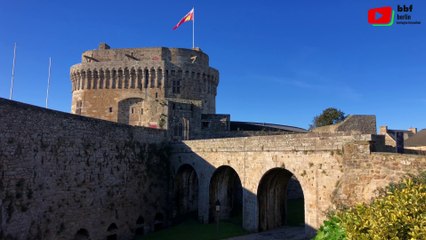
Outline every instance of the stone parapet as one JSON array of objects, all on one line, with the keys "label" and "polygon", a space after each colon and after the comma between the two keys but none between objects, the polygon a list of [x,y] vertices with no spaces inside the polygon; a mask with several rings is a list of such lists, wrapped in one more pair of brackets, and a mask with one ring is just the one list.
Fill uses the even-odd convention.
[{"label": "stone parapet", "polygon": [[[0,98],[0,239],[72,239],[81,231],[86,231],[91,239],[106,239],[115,233],[121,239],[132,239],[137,228],[144,232],[153,231],[159,220],[157,216],[162,216],[163,225],[167,224],[170,217],[168,193],[169,176],[164,174],[170,170],[167,161],[163,156],[165,151],[162,147],[162,142],[166,140],[165,131],[114,123],[46,109]],[[111,226],[116,226],[114,231],[106,231]]]}]

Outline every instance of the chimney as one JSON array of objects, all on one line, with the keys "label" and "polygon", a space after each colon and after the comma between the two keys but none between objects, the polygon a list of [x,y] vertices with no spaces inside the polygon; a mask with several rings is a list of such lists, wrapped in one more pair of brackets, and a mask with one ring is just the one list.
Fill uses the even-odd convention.
[{"label": "chimney", "polygon": [[100,43],[98,48],[99,50],[103,50],[110,49],[110,46],[107,44],[103,42],[101,43]]},{"label": "chimney", "polygon": [[380,126],[379,134],[381,135],[385,135],[387,133],[388,129],[388,128],[385,124],[384,126]]},{"label": "chimney", "polygon": [[410,128],[407,130],[413,134],[416,134],[417,132],[417,128]]}]

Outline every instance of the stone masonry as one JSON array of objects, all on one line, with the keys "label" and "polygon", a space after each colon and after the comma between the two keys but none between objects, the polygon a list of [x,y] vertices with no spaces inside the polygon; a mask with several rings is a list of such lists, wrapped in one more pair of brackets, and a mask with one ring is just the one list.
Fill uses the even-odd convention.
[{"label": "stone masonry", "polygon": [[[130,240],[137,234],[142,234],[167,227],[174,221],[195,213],[199,220],[205,223],[242,215],[242,226],[250,232],[263,231],[283,226],[287,223],[287,199],[303,198],[306,236],[311,238],[326,217],[327,212],[341,206],[370,201],[377,189],[410,174],[415,174],[426,168],[426,153],[420,150],[405,154],[389,153],[383,135],[376,135],[376,122],[374,116],[353,115],[340,124],[317,129],[313,132],[296,134],[264,131],[259,137],[252,133],[231,133],[230,128],[230,115],[216,114],[215,99],[219,78],[218,71],[210,67],[208,56],[199,49],[150,48],[111,49],[107,44],[100,44],[99,49],[83,52],[82,63],[71,67],[72,98],[72,114],[63,113],[0,98],[0,239],[14,240],[35,239],[51,240],[64,239],[107,239]],[[207,138],[220,135],[223,139],[179,140]],[[216,211],[216,203],[220,203],[221,211]]]},{"label": "stone masonry", "polygon": [[136,232],[141,233],[157,230],[169,223],[176,215],[196,210],[202,223],[211,221],[216,197],[221,199],[223,212],[220,217],[227,218],[241,204],[244,229],[251,231],[268,230],[282,225],[286,220],[276,212],[285,211],[286,195],[273,195],[280,188],[287,188],[292,178],[297,179],[303,191],[305,226],[307,236],[312,236],[325,218],[328,211],[342,204],[349,205],[368,201],[375,196],[375,190],[401,178],[410,173],[414,174],[426,168],[426,156],[380,152],[384,149],[384,136],[354,132],[312,133],[186,141],[171,144],[171,152],[162,143],[166,138],[165,132],[161,130],[128,126],[49,110],[11,101],[0,99],[0,207],[1,237],[7,239],[100,239],[112,236],[118,239],[131,239]]},{"label": "stone masonry", "polygon": [[133,127],[49,110],[6,100],[0,98],[0,239],[74,239],[78,232],[87,232],[90,239],[104,239],[108,236],[118,236],[118,239],[132,239],[136,230],[143,232],[153,231],[156,224],[170,218],[170,212],[168,194],[169,179],[167,174],[169,168],[168,161],[164,157],[161,145],[166,136],[162,130]]},{"label": "stone masonry", "polygon": [[[198,206],[198,213],[201,221],[208,222],[211,213],[212,201],[209,196],[213,182],[212,176],[220,169],[226,166],[235,170],[242,184],[243,198],[243,227],[250,231],[258,231],[260,226],[259,221],[264,221],[260,215],[259,208],[264,207],[258,202],[260,198],[259,192],[264,190],[260,187],[261,180],[272,170],[283,169],[294,175],[300,183],[304,196],[305,226],[307,235],[311,237],[326,217],[327,212],[342,204],[350,206],[358,202],[366,202],[375,196],[375,190],[388,184],[393,181],[397,181],[408,174],[415,174],[426,168],[426,156],[373,152],[372,149],[379,149],[375,142],[376,136],[368,134],[341,133],[316,133],[222,139],[202,140],[192,140],[174,144],[171,162],[175,176],[181,166],[191,166],[195,171],[199,185]],[[276,211],[270,211],[265,217],[276,218]],[[267,204],[275,204],[273,199]],[[273,189],[273,185],[264,187]]]},{"label": "stone masonry", "polygon": [[219,72],[209,66],[209,57],[199,49],[160,48],[142,48],[112,49],[102,42],[97,50],[90,50],[82,53],[82,62],[71,67],[71,76],[73,97],[71,111],[75,114],[137,126],[143,126],[152,128],[169,129],[168,134],[174,139],[188,139],[201,131],[201,114],[207,114],[214,115],[216,111],[215,100],[219,78]]}]

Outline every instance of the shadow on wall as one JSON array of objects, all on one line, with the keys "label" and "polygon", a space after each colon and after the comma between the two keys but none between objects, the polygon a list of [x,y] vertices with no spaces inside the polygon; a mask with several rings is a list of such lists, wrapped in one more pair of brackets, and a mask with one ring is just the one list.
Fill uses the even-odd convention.
[{"label": "shadow on wall", "polygon": [[[223,220],[234,218],[242,217],[242,186],[241,181],[236,171],[232,167],[226,166],[222,166],[215,170],[212,177],[211,176],[209,191],[209,222],[213,223],[218,219]],[[221,209],[215,209],[219,207]],[[182,165],[185,166],[190,166],[188,165]]]},{"label": "shadow on wall", "polygon": [[143,99],[141,98],[128,98],[118,102],[118,123],[120,123],[139,126],[141,125],[141,120],[143,113]]},{"label": "shadow on wall", "polygon": [[167,159],[167,147],[160,143],[165,140],[165,131],[156,129],[133,127],[101,120],[84,117],[33,106],[0,98],[0,171],[4,174],[0,174],[0,239],[129,239],[136,231],[143,233],[161,228],[170,218],[169,193],[170,169]]},{"label": "shadow on wall", "polygon": [[190,148],[183,144],[179,144],[179,154],[175,154],[172,158],[174,185],[174,193],[175,219],[181,219],[190,215],[197,215],[200,222],[211,223],[219,220],[229,221],[240,224],[248,231],[265,231],[288,226],[305,226],[305,236],[313,236],[317,231],[305,223],[305,207],[302,187],[293,173],[284,168],[273,168],[266,172],[261,179],[256,194],[243,187],[241,179],[236,170],[228,165],[223,165],[216,168],[196,153],[192,152]]},{"label": "shadow on wall", "polygon": [[198,198],[199,188],[198,177],[193,167],[186,164],[181,166],[176,174],[174,181],[174,195],[175,203],[174,207],[176,214],[175,221],[179,222],[182,220],[192,216],[198,216]]}]

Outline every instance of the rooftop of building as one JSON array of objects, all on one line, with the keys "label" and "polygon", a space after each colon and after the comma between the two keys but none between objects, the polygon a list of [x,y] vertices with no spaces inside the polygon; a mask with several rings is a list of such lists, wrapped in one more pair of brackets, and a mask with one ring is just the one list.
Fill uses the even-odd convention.
[{"label": "rooftop of building", "polygon": [[406,140],[404,144],[405,146],[410,147],[426,146],[426,129],[423,129],[416,134]]}]

